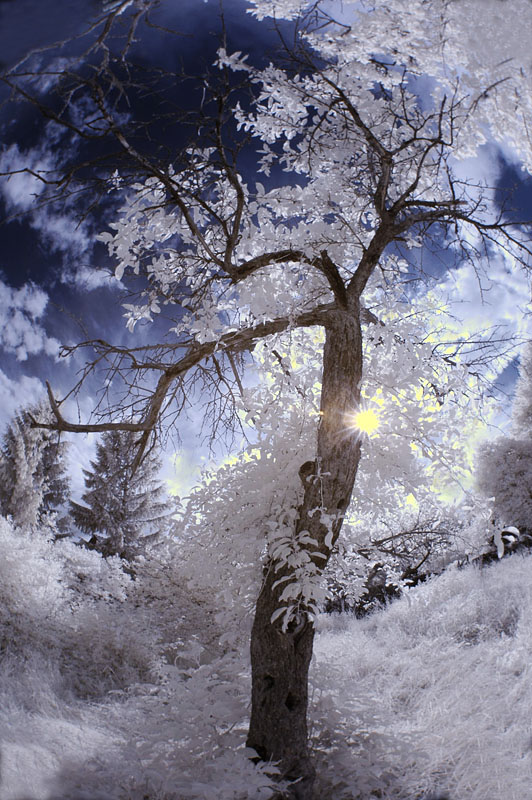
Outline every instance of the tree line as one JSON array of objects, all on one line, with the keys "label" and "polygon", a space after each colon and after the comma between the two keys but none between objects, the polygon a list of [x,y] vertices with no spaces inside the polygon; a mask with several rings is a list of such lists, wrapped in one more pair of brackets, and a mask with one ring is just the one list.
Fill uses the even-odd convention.
[{"label": "tree line", "polygon": [[160,457],[152,450],[136,470],[131,470],[135,452],[135,436],[132,432],[114,431],[103,433],[96,445],[95,458],[84,472],[85,490],[79,503],[71,499],[67,462],[68,445],[56,433],[31,426],[34,416],[49,413],[42,405],[22,410],[15,415],[5,430],[0,451],[0,514],[11,518],[15,525],[27,530],[44,527],[54,539],[69,537],[105,556],[117,556],[131,563],[149,546],[159,541],[168,528],[172,514],[172,505],[158,476],[161,465]]}]

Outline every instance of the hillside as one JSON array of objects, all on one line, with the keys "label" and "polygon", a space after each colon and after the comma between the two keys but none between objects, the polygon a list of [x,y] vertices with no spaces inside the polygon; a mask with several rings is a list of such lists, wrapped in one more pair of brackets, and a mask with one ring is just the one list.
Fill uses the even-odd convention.
[{"label": "hillside", "polygon": [[[313,677],[316,697],[317,739],[326,747],[328,722],[337,733],[329,745],[331,754],[323,756],[322,774],[340,779],[332,797],[445,798],[452,800],[519,800],[531,796],[532,762],[532,696],[530,654],[532,650],[532,558],[515,555],[482,569],[473,566],[452,570],[424,585],[420,585],[386,609],[360,621],[341,616],[321,618]],[[339,790],[346,775],[360,793]]]}]

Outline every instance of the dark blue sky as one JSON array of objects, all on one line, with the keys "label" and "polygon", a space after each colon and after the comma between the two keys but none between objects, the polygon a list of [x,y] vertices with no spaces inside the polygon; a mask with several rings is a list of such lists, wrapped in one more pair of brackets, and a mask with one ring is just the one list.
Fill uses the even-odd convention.
[{"label": "dark blue sky", "polygon": [[[43,392],[44,381],[49,379],[58,395],[65,394],[76,381],[76,370],[82,366],[81,358],[68,363],[55,357],[60,343],[71,344],[94,336],[118,343],[137,344],[157,335],[157,326],[138,326],[133,337],[125,328],[120,292],[108,277],[113,268],[104,247],[94,237],[106,227],[116,210],[111,200],[104,196],[89,216],[80,221],[79,211],[68,205],[39,208],[40,185],[20,173],[7,180],[0,178],[0,301],[0,430],[18,408],[34,402]],[[72,58],[87,46],[88,38],[77,39],[102,9],[102,0],[0,0],[0,68],[7,71],[32,51],[74,37],[65,47],[35,55],[33,63],[41,67],[49,58]],[[175,35],[144,27],[139,29],[138,42],[131,48],[130,57],[143,71],[152,67],[200,75],[214,60],[220,41],[221,20],[219,0],[167,0],[153,16],[153,23],[179,32]],[[0,85],[0,173],[29,166],[42,169],[69,152],[73,161],[99,157],[109,147],[100,142],[79,146],[28,104],[6,102],[8,90]],[[264,63],[278,41],[276,33],[247,14],[243,0],[229,0],[224,9],[229,51],[236,49],[248,50],[256,64]],[[133,113],[151,123],[161,108],[157,96],[135,97]],[[194,107],[199,98],[190,85],[177,83],[169,98],[179,107]],[[180,127],[167,127],[163,130],[154,128],[154,134],[170,152],[180,147]],[[91,382],[80,412],[87,417],[97,386]],[[86,440],[78,436],[75,447],[82,453]]]},{"label": "dark blue sky", "polygon": [[[89,335],[123,341],[127,338],[116,289],[106,281],[102,269],[112,270],[105,248],[95,241],[96,234],[105,229],[114,209],[112,202],[104,196],[90,215],[81,222],[75,209],[38,209],[38,198],[32,198],[31,180],[18,174],[0,185],[0,277],[11,290],[22,291],[30,282],[42,288],[49,297],[47,309],[38,319],[42,334],[67,343],[86,337],[77,320],[85,326]],[[214,61],[221,28],[219,1],[171,0],[163,4],[153,17],[153,23],[179,32],[176,36],[145,27],[139,29],[138,41],[130,51],[131,59],[143,70],[153,66],[176,72],[183,70],[200,75]],[[0,58],[5,68],[10,68],[31,50],[82,34],[89,20],[101,11],[101,0],[0,0]],[[0,171],[19,169],[28,163],[37,168],[71,148],[73,161],[99,157],[110,148],[100,142],[74,147],[71,137],[60,133],[31,106],[25,103],[5,103],[0,110]],[[239,0],[230,0],[224,10],[229,50],[249,48],[257,62],[264,62],[278,37],[265,24],[259,25],[245,10],[245,4]],[[35,342],[24,362],[9,346],[0,351],[2,370],[13,380],[23,373],[49,379],[51,372],[64,391],[70,381],[70,371],[52,362]],[[162,107],[158,96],[134,97],[133,114],[151,123]],[[86,37],[35,57],[40,65],[51,57],[72,57],[88,44]],[[198,94],[185,82],[168,95],[176,105],[193,107],[198,101]],[[170,153],[180,146],[180,128],[166,125],[165,130],[153,129],[154,134]],[[16,310],[28,315],[16,296],[10,298]],[[4,87],[0,89],[0,98],[5,101],[8,91]],[[13,320],[4,316],[5,323],[14,325]]]},{"label": "dark blue sky", "polygon": [[[51,380],[58,394],[68,391],[82,362],[66,364],[55,359],[59,342],[70,343],[92,336],[123,343],[138,342],[157,334],[157,327],[137,328],[134,339],[125,329],[118,288],[107,277],[112,268],[105,250],[95,239],[115,213],[112,200],[104,196],[91,214],[80,222],[79,211],[71,207],[39,207],[31,179],[19,174],[0,182],[0,278],[0,429],[18,407],[34,401],[42,390],[44,380]],[[178,36],[143,27],[130,55],[140,71],[156,66],[168,70],[200,74],[214,59],[220,36],[219,0],[166,0],[152,19],[158,25],[178,31]],[[34,48],[42,48],[60,40],[78,36],[86,29],[87,22],[101,11],[102,0],[0,0],[0,63],[7,70]],[[66,154],[75,160],[100,156],[107,146],[97,143],[80,147],[46,120],[29,104],[4,102],[0,107],[0,172],[19,168],[26,164],[42,169]],[[251,60],[260,65],[272,56],[279,41],[276,33],[265,23],[259,24],[246,12],[244,0],[227,0],[224,10],[229,50],[249,51]],[[498,200],[515,184],[518,188],[510,203],[517,218],[532,218],[532,181],[510,164],[500,162]],[[155,126],[151,129],[170,157],[184,141],[179,126],[166,126],[164,130],[153,122],[162,106],[154,93],[135,97],[132,114]],[[200,95],[187,84],[175,84],[167,98],[181,107],[194,107]],[[35,56],[41,65],[50,55],[68,58],[78,54],[88,40],[79,39],[57,52]],[[7,89],[0,87],[0,101],[6,101]],[[81,412],[86,413],[91,401],[90,397]],[[253,158],[250,154],[248,168],[253,169]]]}]

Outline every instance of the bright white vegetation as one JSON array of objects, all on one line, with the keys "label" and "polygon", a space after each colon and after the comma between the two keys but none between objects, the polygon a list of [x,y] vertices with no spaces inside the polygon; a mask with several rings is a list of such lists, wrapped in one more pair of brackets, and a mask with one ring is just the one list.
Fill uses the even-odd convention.
[{"label": "bright white vegetation", "polygon": [[[0,675],[1,800],[68,798],[99,800],[189,800],[266,800],[272,793],[269,776],[250,765],[241,741],[246,724],[249,681],[246,659],[230,648],[223,653],[216,644],[218,631],[209,603],[195,601],[178,570],[147,560],[134,584],[113,561],[65,543],[52,545],[1,522],[0,536],[3,558],[0,566],[2,667]],[[437,794],[481,800],[523,800],[532,779],[531,724],[532,685],[529,654],[531,646],[532,559],[514,556],[481,571],[473,567],[451,570],[363,621],[335,615],[320,617],[311,674],[311,739],[318,765],[318,793],[323,800],[365,800],[373,790],[384,800],[405,800]]]},{"label": "bright white vegetation", "polygon": [[510,435],[485,443],[478,454],[477,477],[478,486],[492,502],[495,516],[500,526],[517,526],[523,535],[530,536],[532,532],[532,498],[530,488],[532,484],[532,345],[529,341],[524,349],[520,360],[519,373],[512,413],[512,424]]}]

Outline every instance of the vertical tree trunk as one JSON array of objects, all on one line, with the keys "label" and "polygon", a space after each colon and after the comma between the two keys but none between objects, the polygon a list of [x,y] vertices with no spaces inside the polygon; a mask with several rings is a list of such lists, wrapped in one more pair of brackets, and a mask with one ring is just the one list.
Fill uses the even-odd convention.
[{"label": "vertical tree trunk", "polygon": [[270,624],[271,616],[279,606],[278,593],[271,587],[280,575],[270,568],[265,580],[257,602],[251,641],[252,687],[252,706],[249,735],[247,745],[255,750],[260,759],[266,761],[279,761],[282,778],[299,782],[293,787],[292,796],[298,800],[310,800],[315,773],[309,755],[307,720],[308,690],[308,672],[311,659],[314,634],[314,627],[308,620],[304,620],[292,630],[283,632],[278,624]]},{"label": "vertical tree trunk", "polygon": [[[312,653],[314,634],[313,624],[303,615],[284,630],[279,622],[270,623],[272,615],[279,606],[283,585],[275,587],[275,582],[290,573],[285,565],[276,571],[274,563],[269,562],[257,604],[251,640],[252,692],[252,710],[247,744],[256,751],[261,760],[280,762],[281,778],[297,781],[291,788],[291,796],[297,800],[310,800],[315,776],[309,750],[307,719],[308,693],[308,674]],[[320,567],[327,563],[342,524],[343,514],[349,504],[360,457],[360,442],[356,432],[349,425],[349,415],[356,411],[360,398],[360,385],[362,373],[362,348],[358,306],[354,309],[334,311],[327,325],[323,361],[321,416],[316,459],[310,476],[305,479],[305,491],[296,526],[296,533],[306,530],[319,543],[318,550],[326,557],[319,560]],[[332,519],[331,525],[323,524],[322,511]],[[309,554],[317,549],[309,546]]]}]

